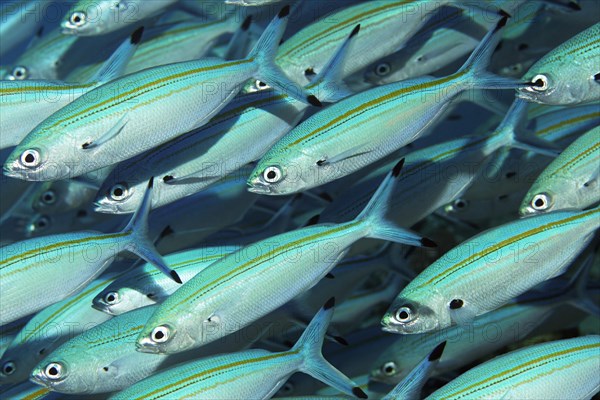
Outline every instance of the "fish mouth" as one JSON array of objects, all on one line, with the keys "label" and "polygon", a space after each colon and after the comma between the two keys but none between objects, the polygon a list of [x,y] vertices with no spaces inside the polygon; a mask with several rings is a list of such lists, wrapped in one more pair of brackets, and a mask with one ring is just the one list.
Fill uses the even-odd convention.
[{"label": "fish mouth", "polygon": [[396,334],[400,332],[390,325],[382,324],[382,331],[390,333],[393,333]]},{"label": "fish mouth", "polygon": [[261,194],[268,194],[272,193],[270,185],[267,185],[263,183],[259,182],[248,182],[249,188],[248,186],[248,191],[252,193]]},{"label": "fish mouth", "polygon": [[44,376],[42,371],[34,371],[31,375],[29,379],[32,382],[39,385],[43,386],[47,388],[52,389],[52,387],[49,382],[48,382],[44,379],[43,378]]},{"label": "fish mouth", "polygon": [[136,342],[136,350],[143,353],[147,353],[158,354],[160,353],[160,349],[158,347],[151,339],[147,338],[142,338],[142,339]]}]

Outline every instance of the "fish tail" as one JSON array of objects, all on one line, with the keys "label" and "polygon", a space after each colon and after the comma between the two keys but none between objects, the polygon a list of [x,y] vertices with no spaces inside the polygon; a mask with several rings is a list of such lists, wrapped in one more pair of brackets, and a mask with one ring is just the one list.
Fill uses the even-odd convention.
[{"label": "fish tail", "polygon": [[234,33],[227,46],[224,57],[225,60],[237,60],[246,57],[248,50],[250,39],[249,30],[252,20],[252,16],[248,16]]},{"label": "fish tail", "polygon": [[303,361],[300,370],[325,383],[345,393],[356,396],[360,398],[367,398],[366,394],[351,380],[329,363],[323,356],[321,350],[326,333],[333,314],[333,310],[335,303],[334,298],[330,298],[312,320],[291,351],[296,351],[300,353]]},{"label": "fish tail", "polygon": [[148,215],[151,207],[151,203],[153,183],[153,178],[151,178],[141,203],[128,224],[122,232],[132,232],[128,237],[128,242],[125,247],[125,249],[137,255],[146,261],[152,264],[162,272],[169,276],[176,282],[181,284],[182,282],[176,271],[169,268],[162,257],[158,252],[148,235]]},{"label": "fish tail", "polygon": [[445,347],[447,341],[444,341],[433,349],[433,351],[424,359],[391,391],[381,400],[404,399],[416,399],[421,398],[421,390],[431,374],[439,362]]},{"label": "fish tail", "polygon": [[529,103],[522,99],[518,98],[513,102],[504,119],[499,126],[498,130],[503,132],[510,144],[510,147],[532,152],[551,157],[556,157],[560,154],[560,150],[552,143],[539,138],[533,134],[526,131],[525,126],[527,122],[527,110]]},{"label": "fish tail", "polygon": [[121,44],[93,76],[89,81],[91,83],[106,83],[117,78],[123,74],[130,60],[135,53],[141,41],[144,29],[144,27],[140,27],[133,32],[130,37]]},{"label": "fish tail", "polygon": [[479,89],[516,89],[531,85],[529,83],[525,83],[520,80],[496,75],[487,71],[492,56],[501,37],[502,29],[506,24],[509,17],[507,13],[500,11],[501,18],[493,29],[487,33],[480,43],[465,63],[456,74],[457,75],[464,73],[468,74],[470,86]]},{"label": "fish tail", "polygon": [[287,24],[290,6],[285,6],[267,27],[248,57],[249,59],[253,59],[258,65],[258,72],[256,77],[263,81],[274,88],[285,93],[302,102],[321,107],[321,102],[314,95],[309,93],[298,84],[286,76],[284,72],[274,63],[275,56]]},{"label": "fish tail", "polygon": [[402,159],[385,178],[361,213],[356,218],[356,220],[362,220],[369,225],[369,232],[366,237],[381,239],[414,246],[434,247],[438,246],[433,241],[409,230],[397,226],[385,218],[387,212],[390,199],[394,192],[399,174],[404,163],[404,159]]},{"label": "fish tail", "polygon": [[315,91],[323,102],[336,102],[353,94],[343,81],[343,71],[349,49],[354,39],[359,32],[360,28],[360,23],[352,31],[345,41],[342,43],[329,61],[319,73],[308,87],[315,87]]}]

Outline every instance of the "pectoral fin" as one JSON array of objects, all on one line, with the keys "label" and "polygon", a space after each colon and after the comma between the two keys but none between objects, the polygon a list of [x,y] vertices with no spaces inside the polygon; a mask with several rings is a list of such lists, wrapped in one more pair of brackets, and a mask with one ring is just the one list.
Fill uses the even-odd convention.
[{"label": "pectoral fin", "polygon": [[120,133],[128,122],[127,111],[118,121],[112,128],[95,141],[84,143],[82,146],[83,149],[91,149],[102,145],[110,140]]},{"label": "pectoral fin", "polygon": [[361,151],[362,146],[356,146],[332,157],[326,157],[316,162],[320,166],[324,166],[329,164],[333,164],[339,162],[352,158],[366,154],[370,153],[370,150],[365,151]]}]

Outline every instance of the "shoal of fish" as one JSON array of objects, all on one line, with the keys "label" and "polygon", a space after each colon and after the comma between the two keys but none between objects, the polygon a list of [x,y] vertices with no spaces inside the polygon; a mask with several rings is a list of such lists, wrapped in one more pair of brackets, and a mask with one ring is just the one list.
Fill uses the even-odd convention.
[{"label": "shoal of fish", "polygon": [[467,399],[593,399],[600,389],[600,1],[587,0],[13,0],[0,3],[0,152],[3,169],[0,191],[0,395],[2,399]]}]

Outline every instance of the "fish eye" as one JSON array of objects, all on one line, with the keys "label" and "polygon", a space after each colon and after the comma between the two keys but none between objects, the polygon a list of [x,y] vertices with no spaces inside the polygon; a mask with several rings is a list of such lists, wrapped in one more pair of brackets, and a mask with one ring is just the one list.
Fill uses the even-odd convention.
[{"label": "fish eye", "polygon": [[38,151],[34,149],[28,149],[30,150],[26,150],[21,154],[20,159],[20,163],[24,166],[29,168],[33,168],[38,166],[40,164],[41,158],[40,160],[40,155]]},{"label": "fish eye", "polygon": [[154,342],[158,343],[162,343],[166,342],[169,338],[169,331],[168,327],[164,326],[159,326],[155,328],[154,328],[151,334],[151,338]]},{"label": "fish eye", "polygon": [[544,193],[539,193],[541,194],[536,194],[531,201],[531,205],[534,210],[539,211],[543,211],[549,208],[550,204],[550,200],[548,195]]},{"label": "fish eye", "polygon": [[388,376],[392,376],[396,374],[397,368],[395,362],[391,361],[390,362],[386,362],[381,368],[381,370],[384,374]]},{"label": "fish eye", "polygon": [[256,80],[255,83],[255,87],[257,91],[265,90],[269,88],[270,88],[270,86],[264,82],[259,80]]},{"label": "fish eye", "polygon": [[51,205],[55,203],[56,201],[56,193],[52,190],[47,190],[42,194],[41,199],[42,203],[46,204],[47,205]]},{"label": "fish eye", "polygon": [[72,25],[76,27],[80,27],[84,25],[86,22],[86,14],[83,12],[77,11],[73,13],[72,13],[69,19],[69,21]]},{"label": "fish eye", "polygon": [[46,216],[40,216],[34,224],[36,228],[42,229],[46,227],[50,224],[50,221],[48,217]]},{"label": "fish eye", "polygon": [[544,75],[539,74],[534,77],[531,82],[532,84],[532,89],[538,91],[545,91],[549,88],[548,78]]},{"label": "fish eye", "polygon": [[112,200],[116,201],[120,201],[124,200],[127,196],[128,195],[128,191],[127,187],[123,184],[119,183],[116,183],[110,190],[109,195]]},{"label": "fish eye", "polygon": [[47,377],[52,380],[57,380],[62,378],[64,370],[64,367],[59,363],[51,363],[46,366],[44,372],[46,376]]},{"label": "fish eye", "polygon": [[7,376],[12,374],[15,372],[16,368],[16,366],[14,362],[12,361],[7,361],[2,367],[2,373]]},{"label": "fish eye", "polygon": [[106,304],[107,303],[109,305],[113,305],[118,303],[120,300],[120,298],[118,292],[108,292],[103,298]]},{"label": "fish eye", "polygon": [[455,310],[453,309],[458,309],[462,307],[463,307],[464,303],[463,300],[459,299],[453,299],[449,304],[449,308]]},{"label": "fish eye", "polygon": [[26,67],[22,66],[18,66],[13,69],[12,74],[12,78],[13,76],[15,80],[24,80],[28,78],[28,71]]},{"label": "fish eye", "polygon": [[453,208],[457,210],[464,210],[468,205],[468,201],[463,199],[459,199],[461,198],[457,199],[453,202]]},{"label": "fish eye", "polygon": [[268,183],[275,183],[281,180],[282,177],[282,173],[280,168],[276,166],[270,166],[264,170],[263,175],[264,180]]},{"label": "fish eye", "polygon": [[391,70],[391,67],[389,63],[385,62],[378,64],[375,69],[375,73],[379,76],[385,76],[389,74]]},{"label": "fish eye", "polygon": [[398,322],[405,323],[410,322],[413,318],[413,310],[408,306],[403,306],[398,309],[395,314],[395,318]]}]

